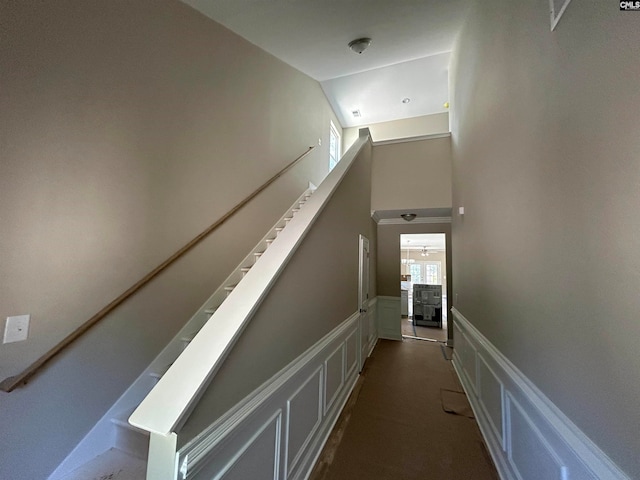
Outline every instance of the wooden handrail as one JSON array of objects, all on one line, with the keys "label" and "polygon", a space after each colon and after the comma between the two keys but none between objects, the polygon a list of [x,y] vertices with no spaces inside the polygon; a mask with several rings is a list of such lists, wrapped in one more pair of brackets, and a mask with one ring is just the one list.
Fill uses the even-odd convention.
[{"label": "wooden handrail", "polygon": [[86,332],[125,301],[132,296],[173,263],[189,251],[242,208],[255,197],[310,153],[315,147],[311,146],[302,154],[235,206],[228,212],[154,269],[71,333],[19,374],[5,379],[0,384],[0,391],[10,392],[20,385],[25,383],[53,358]]}]

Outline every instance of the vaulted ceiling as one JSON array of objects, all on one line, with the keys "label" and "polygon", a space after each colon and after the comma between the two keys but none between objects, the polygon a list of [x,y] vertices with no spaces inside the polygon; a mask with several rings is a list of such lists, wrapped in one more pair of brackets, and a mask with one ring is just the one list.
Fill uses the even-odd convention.
[{"label": "vaulted ceiling", "polygon": [[[465,17],[468,0],[182,0],[204,14],[297,69],[319,81],[343,126],[348,127],[444,112],[444,104],[448,99],[448,69],[450,54],[457,34]],[[350,41],[362,37],[372,38],[371,46],[362,54],[353,53],[347,46]],[[352,110],[360,110],[361,117],[353,117]]]}]

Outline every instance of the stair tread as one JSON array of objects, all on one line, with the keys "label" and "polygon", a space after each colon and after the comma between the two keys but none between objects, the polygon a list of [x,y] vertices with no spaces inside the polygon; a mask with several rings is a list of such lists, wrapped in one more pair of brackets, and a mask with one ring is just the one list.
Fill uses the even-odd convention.
[{"label": "stair tread", "polygon": [[146,476],[146,461],[135,457],[124,452],[116,448],[112,448],[60,479],[61,480],[102,480],[106,479],[113,480],[145,480]]}]

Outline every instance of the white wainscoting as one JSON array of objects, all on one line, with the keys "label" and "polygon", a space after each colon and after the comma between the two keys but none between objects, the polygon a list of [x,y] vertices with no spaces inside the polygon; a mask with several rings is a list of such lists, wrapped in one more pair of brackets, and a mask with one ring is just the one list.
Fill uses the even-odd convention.
[{"label": "white wainscoting", "polygon": [[383,296],[377,296],[377,303],[378,335],[381,338],[395,340],[402,340],[401,320],[401,297]]},{"label": "white wainscoting", "polygon": [[358,377],[361,365],[377,340],[375,321],[376,299],[370,301],[368,315],[355,313],[295,361],[246,398],[178,452],[181,479],[243,479],[296,480],[308,477]]},{"label": "white wainscoting", "polygon": [[378,338],[378,320],[377,315],[378,301],[378,297],[377,297],[369,301],[369,306],[366,315],[361,316],[360,341],[360,349],[361,347],[359,369],[361,372],[364,363],[374,348]]},{"label": "white wainscoting", "polygon": [[453,365],[466,392],[484,437],[502,480],[630,480],[627,476],[520,371],[500,352],[456,309],[452,308],[454,343]]}]

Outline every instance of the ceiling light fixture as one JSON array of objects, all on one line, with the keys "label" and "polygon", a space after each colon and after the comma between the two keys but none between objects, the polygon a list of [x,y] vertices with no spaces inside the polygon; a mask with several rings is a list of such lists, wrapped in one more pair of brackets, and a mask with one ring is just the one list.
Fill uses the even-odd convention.
[{"label": "ceiling light fixture", "polygon": [[405,221],[409,222],[415,219],[417,215],[414,213],[405,213],[400,215]]},{"label": "ceiling light fixture", "polygon": [[349,42],[348,47],[354,52],[358,54],[362,54],[369,46],[371,43],[371,38],[359,38]]},{"label": "ceiling light fixture", "polygon": [[404,104],[408,104],[411,101],[410,98],[406,97],[402,99],[402,103]]}]

